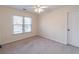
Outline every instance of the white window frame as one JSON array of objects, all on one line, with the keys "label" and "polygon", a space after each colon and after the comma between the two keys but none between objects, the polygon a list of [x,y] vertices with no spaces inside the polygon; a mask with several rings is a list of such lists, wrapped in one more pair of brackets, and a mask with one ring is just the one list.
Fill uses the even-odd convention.
[{"label": "white window frame", "polygon": [[[15,34],[14,32],[14,23],[13,26],[13,34],[17,35],[16,34],[19,34],[28,33],[32,32],[32,17],[24,16],[20,16],[23,17],[23,21],[22,19],[23,23],[22,28],[22,33],[17,33]],[[25,23],[24,25],[25,20],[24,22],[24,17],[31,18],[31,31],[29,32],[25,32],[25,28],[24,30],[25,27]],[[13,15],[13,17],[14,17],[14,16]],[[14,21],[14,18],[13,19]]]}]

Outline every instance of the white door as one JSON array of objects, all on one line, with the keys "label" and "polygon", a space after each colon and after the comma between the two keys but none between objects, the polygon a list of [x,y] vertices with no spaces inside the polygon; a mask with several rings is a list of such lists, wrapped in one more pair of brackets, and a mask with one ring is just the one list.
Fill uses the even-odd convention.
[{"label": "white door", "polygon": [[79,47],[79,12],[70,12],[68,16],[68,44],[70,44],[74,46]]}]

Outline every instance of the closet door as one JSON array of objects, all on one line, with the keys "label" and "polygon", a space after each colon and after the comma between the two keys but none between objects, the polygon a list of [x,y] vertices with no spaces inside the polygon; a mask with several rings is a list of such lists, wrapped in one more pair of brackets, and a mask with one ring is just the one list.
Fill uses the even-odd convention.
[{"label": "closet door", "polygon": [[68,16],[68,44],[70,44],[74,46],[79,47],[79,12],[70,12]]}]

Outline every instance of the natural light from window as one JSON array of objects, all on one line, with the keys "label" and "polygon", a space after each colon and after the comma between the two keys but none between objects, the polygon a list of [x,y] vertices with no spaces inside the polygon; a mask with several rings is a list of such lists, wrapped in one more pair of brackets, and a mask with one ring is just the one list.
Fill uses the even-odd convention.
[{"label": "natural light from window", "polygon": [[13,34],[17,34],[27,32],[31,32],[32,30],[32,21],[31,17],[27,17],[19,16],[13,16]]}]

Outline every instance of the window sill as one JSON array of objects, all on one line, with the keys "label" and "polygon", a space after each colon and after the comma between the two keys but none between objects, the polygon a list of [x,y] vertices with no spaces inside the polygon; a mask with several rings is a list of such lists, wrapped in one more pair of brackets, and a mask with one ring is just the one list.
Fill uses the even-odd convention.
[{"label": "window sill", "polygon": [[32,33],[32,30],[31,32],[27,32],[15,34],[11,34],[15,36],[16,35],[21,35],[25,34]]}]

